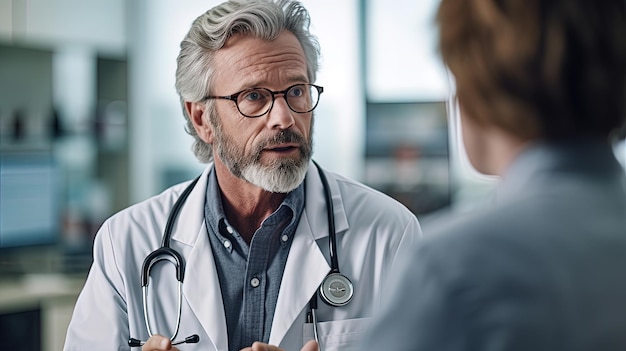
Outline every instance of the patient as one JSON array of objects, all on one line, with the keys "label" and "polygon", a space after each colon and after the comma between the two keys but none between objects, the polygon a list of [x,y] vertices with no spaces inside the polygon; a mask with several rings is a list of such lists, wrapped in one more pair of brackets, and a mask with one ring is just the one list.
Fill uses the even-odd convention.
[{"label": "patient", "polygon": [[626,1],[584,0],[442,0],[437,16],[440,52],[455,81],[463,140],[469,161],[481,173],[501,176],[492,206],[461,216],[445,217],[424,228],[426,239],[419,242],[395,279],[386,305],[361,348],[375,350],[459,351],[464,350],[569,350],[626,350],[626,178],[611,146],[624,136],[626,113]]}]

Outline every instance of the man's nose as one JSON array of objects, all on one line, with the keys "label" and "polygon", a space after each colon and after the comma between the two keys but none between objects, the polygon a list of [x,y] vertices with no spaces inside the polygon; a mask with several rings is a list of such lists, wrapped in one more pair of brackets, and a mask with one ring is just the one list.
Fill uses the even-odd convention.
[{"label": "man's nose", "polygon": [[274,128],[281,129],[287,129],[294,125],[295,121],[294,117],[294,113],[290,108],[287,103],[284,95],[275,97],[274,103],[271,109],[268,113],[267,122],[269,128],[274,129]]}]

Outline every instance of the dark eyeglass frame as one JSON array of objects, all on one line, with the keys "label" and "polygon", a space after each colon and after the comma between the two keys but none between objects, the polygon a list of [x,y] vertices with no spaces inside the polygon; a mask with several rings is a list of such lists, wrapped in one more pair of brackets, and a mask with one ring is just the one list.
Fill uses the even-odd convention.
[{"label": "dark eyeglass frame", "polygon": [[[290,86],[284,90],[278,91],[273,91],[269,89],[260,87],[246,89],[231,95],[225,96],[216,96],[208,95],[204,97],[204,100],[213,99],[223,99],[233,101],[235,104],[240,114],[248,118],[258,118],[270,112],[276,99],[276,95],[282,95],[285,100],[287,105],[293,112],[300,113],[308,113],[314,110],[317,106],[320,99],[319,99],[324,90],[324,87],[309,83],[299,83]],[[248,115],[243,113],[239,107],[238,97],[242,94],[253,90],[264,90],[270,93],[272,100],[267,110],[260,114],[256,115]],[[316,89],[318,93],[318,99],[309,111],[297,111],[290,105],[286,95],[289,91],[298,86],[304,86],[308,88],[312,87]]]}]

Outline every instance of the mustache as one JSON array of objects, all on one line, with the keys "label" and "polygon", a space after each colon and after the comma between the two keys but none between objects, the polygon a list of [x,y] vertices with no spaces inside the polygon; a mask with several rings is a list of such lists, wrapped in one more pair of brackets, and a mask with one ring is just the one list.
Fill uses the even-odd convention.
[{"label": "mustache", "polygon": [[301,135],[295,132],[288,130],[283,130],[278,133],[260,143],[257,148],[259,152],[264,149],[273,145],[284,143],[296,143],[300,144],[300,148],[306,147],[306,139]]}]

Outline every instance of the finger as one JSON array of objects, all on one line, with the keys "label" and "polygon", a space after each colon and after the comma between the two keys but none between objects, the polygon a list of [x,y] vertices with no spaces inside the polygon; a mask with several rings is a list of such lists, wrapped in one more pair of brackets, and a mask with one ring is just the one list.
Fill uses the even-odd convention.
[{"label": "finger", "polygon": [[251,347],[250,350],[253,351],[273,351],[278,350],[277,348],[265,343],[259,342],[254,342]]},{"label": "finger", "polygon": [[142,347],[142,351],[173,351],[171,341],[167,338],[163,336],[159,335],[152,335],[146,342]]},{"label": "finger", "polygon": [[283,351],[283,350],[275,346],[260,342],[257,341],[252,344],[252,346],[241,350],[242,351]]},{"label": "finger", "polygon": [[302,351],[317,351],[319,350],[319,346],[317,342],[315,340],[311,340],[305,344],[301,350]]},{"label": "finger", "polygon": [[[252,346],[241,350],[242,351],[285,351],[276,346],[263,343],[259,342],[255,342]],[[318,344],[315,340],[311,340],[306,343],[300,351],[318,351]]]}]

